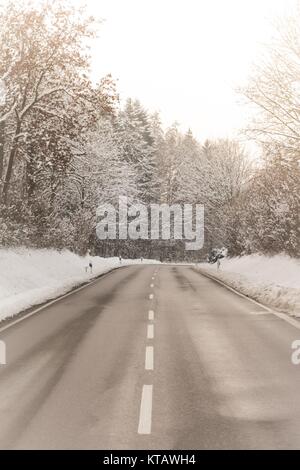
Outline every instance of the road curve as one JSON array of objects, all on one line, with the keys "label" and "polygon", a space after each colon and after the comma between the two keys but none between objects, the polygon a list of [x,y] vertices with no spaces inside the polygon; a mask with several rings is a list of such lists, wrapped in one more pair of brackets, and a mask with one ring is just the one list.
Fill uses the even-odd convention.
[{"label": "road curve", "polygon": [[142,265],[118,269],[83,289],[53,304],[34,315],[0,333],[0,339],[6,342],[8,364],[0,367],[0,449],[265,449],[300,448],[300,367],[291,363],[291,343],[300,337],[300,330],[197,272],[192,266]]}]

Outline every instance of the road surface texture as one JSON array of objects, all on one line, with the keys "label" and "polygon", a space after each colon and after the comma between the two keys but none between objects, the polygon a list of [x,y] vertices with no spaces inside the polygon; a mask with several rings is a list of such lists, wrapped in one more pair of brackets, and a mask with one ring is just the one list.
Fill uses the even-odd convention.
[{"label": "road surface texture", "polygon": [[291,343],[300,337],[299,329],[197,272],[193,266],[142,265],[121,268],[101,278],[94,283],[62,299],[32,316],[0,332],[0,339],[7,343],[7,365],[0,367],[0,449],[259,449],[300,448],[300,367],[291,363]]}]

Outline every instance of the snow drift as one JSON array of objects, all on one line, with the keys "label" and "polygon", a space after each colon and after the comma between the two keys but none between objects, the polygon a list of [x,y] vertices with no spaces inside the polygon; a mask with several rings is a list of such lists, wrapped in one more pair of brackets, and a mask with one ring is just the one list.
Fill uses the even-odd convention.
[{"label": "snow drift", "polygon": [[[69,291],[73,288],[98,276],[120,266],[119,258],[81,257],[68,251],[44,250],[20,248],[17,249],[0,249],[0,321],[33,306],[55,298]],[[142,262],[139,260],[122,260],[122,265],[136,264]],[[86,267],[91,260],[93,267],[93,273],[86,272]],[[144,263],[154,263],[157,261],[145,260]]]},{"label": "snow drift", "polygon": [[218,270],[216,265],[211,265],[207,263],[203,264],[199,269],[217,278],[238,291],[268,306],[291,314],[300,317],[300,260],[282,254],[271,257],[260,255],[254,255],[244,256],[237,258],[228,258],[221,260],[221,268]]}]

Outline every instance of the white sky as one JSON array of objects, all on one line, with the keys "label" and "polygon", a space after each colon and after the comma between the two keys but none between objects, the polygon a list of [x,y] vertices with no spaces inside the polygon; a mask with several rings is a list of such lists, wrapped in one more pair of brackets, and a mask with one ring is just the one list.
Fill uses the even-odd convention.
[{"label": "white sky", "polygon": [[269,41],[273,34],[272,21],[275,17],[285,14],[295,6],[297,0],[86,0],[94,14],[105,19],[93,51],[93,78],[97,79],[110,72],[118,81],[118,89],[123,100],[129,96],[140,99],[144,106],[152,111],[160,110],[164,125],[171,125],[176,119],[185,131],[190,126],[200,141],[210,137],[231,136],[245,122],[247,110],[238,104],[239,97],[234,90],[236,86],[245,82],[251,71],[251,66],[260,56],[263,43]]}]

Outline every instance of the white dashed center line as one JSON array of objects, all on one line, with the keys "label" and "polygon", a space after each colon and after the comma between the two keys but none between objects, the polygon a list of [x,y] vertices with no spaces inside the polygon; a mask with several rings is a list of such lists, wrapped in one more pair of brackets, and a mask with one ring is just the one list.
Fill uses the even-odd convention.
[{"label": "white dashed center line", "polygon": [[147,331],[147,338],[149,339],[153,339],[154,337],[154,326],[155,325],[151,324],[149,326],[148,324]]},{"label": "white dashed center line", "polygon": [[154,319],[154,311],[153,310],[149,310],[148,315],[148,319],[151,321],[155,320]]},{"label": "white dashed center line", "polygon": [[[140,410],[139,422],[138,427],[138,434],[146,435],[151,434],[152,418],[153,389],[153,385],[143,385],[141,401]],[[145,357],[145,370],[150,371],[154,370],[154,346],[146,346]],[[154,324],[147,324],[147,340],[154,340]],[[154,321],[154,311],[149,309],[148,313],[148,317],[149,321]],[[154,297],[154,293],[149,294],[149,298],[151,301]],[[151,283],[149,288],[154,289],[154,283]],[[155,271],[152,277],[153,282],[155,278],[156,272]]]},{"label": "white dashed center line", "polygon": [[148,370],[153,370],[154,368],[154,350],[153,346],[148,346],[146,347],[145,362],[145,369]]},{"label": "white dashed center line", "polygon": [[152,403],[153,389],[153,385],[144,385],[143,387],[142,394],[140,410],[140,415],[139,419],[138,432],[140,434],[151,434],[152,416]]}]

